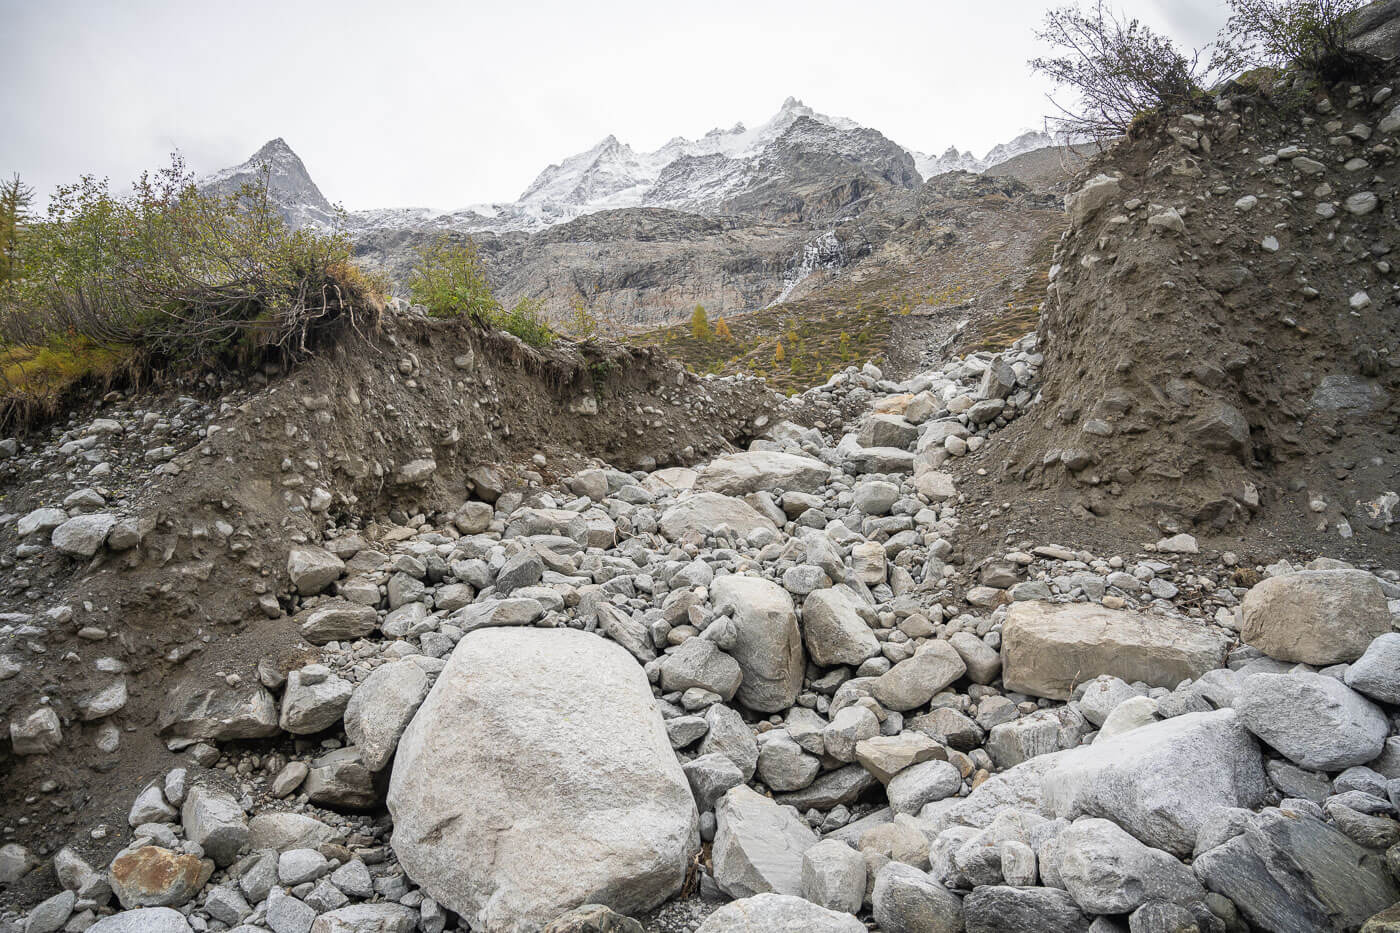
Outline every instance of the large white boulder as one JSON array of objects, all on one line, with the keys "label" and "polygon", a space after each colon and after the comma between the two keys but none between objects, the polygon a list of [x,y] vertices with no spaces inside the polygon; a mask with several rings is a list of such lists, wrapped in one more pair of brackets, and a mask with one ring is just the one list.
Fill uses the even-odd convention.
[{"label": "large white boulder", "polygon": [[745,451],[717,458],[702,469],[697,477],[694,488],[698,491],[710,491],[732,496],[743,495],[763,490],[779,490],[815,493],[830,478],[831,468],[819,460],[804,456],[773,451]]},{"label": "large white boulder", "polygon": [[1254,807],[1269,789],[1259,747],[1231,708],[1216,711],[1188,714],[1143,727],[1061,754],[1045,775],[1041,791],[1041,807],[1048,816],[1072,819],[1082,816],[1108,818],[1146,844],[1182,856],[1191,855],[1199,832],[1219,807]]},{"label": "large white boulder", "polygon": [[1056,604],[1037,601],[1015,602],[1008,612],[1002,635],[1003,679],[1006,689],[1052,699],[1069,700],[1075,685],[1107,673],[1126,681],[1173,688],[1185,679],[1195,679],[1210,670],[1224,666],[1231,639],[1206,625],[1174,617],[1108,609],[1089,603]]},{"label": "large white boulder", "polygon": [[394,823],[393,847],[406,872],[427,894],[468,920],[474,929],[498,932],[540,928],[559,914],[586,903],[600,903],[628,915],[652,908],[679,890],[699,841],[695,805],[642,669],[624,648],[598,636],[570,629],[501,628],[480,630],[464,636],[399,742],[387,800]]}]

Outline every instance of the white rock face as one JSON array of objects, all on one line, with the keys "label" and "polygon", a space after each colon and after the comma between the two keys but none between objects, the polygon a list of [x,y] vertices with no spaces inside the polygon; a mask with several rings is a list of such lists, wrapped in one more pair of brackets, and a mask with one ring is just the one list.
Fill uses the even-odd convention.
[{"label": "white rock face", "polygon": [[1211,712],[1187,714],[1133,730],[1060,755],[1046,774],[1041,790],[1041,806],[1046,815],[1071,819],[1087,815],[1111,820],[1146,844],[1182,857],[1191,854],[1198,834],[1216,807],[1251,807],[1257,805],[1269,788],[1259,748],[1231,708]]},{"label": "white rock face", "polygon": [[699,846],[696,808],[643,671],[623,648],[600,637],[573,629],[482,629],[463,638],[399,742],[387,801],[395,825],[392,844],[407,874],[438,902],[469,919],[474,929],[503,932],[539,928],[559,914],[585,903],[600,903],[627,914],[645,911],[674,894],[682,885],[690,858]]}]

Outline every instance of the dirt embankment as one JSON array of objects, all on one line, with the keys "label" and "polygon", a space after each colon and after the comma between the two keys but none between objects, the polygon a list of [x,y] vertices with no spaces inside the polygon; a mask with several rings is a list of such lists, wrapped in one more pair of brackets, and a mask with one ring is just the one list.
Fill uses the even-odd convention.
[{"label": "dirt embankment", "polygon": [[1003,535],[1024,527],[1030,513],[1149,540],[1159,532],[1190,530],[1228,542],[1250,536],[1317,542],[1319,530],[1349,554],[1394,555],[1400,468],[1400,261],[1400,128],[1391,73],[1365,86],[1318,90],[1289,84],[1258,94],[1235,88],[1215,107],[1116,146],[1087,169],[1069,202],[1071,229],[1059,247],[1039,335],[1046,362],[1039,414],[1019,420],[986,454],[985,498],[1010,503],[993,523]]},{"label": "dirt embankment", "polygon": [[[531,491],[600,460],[621,468],[667,466],[745,443],[767,423],[780,399],[755,379],[700,379],[651,350],[596,343],[534,350],[507,336],[452,322],[390,317],[374,336],[352,337],[288,374],[274,375],[204,398],[113,394],[0,463],[0,656],[0,721],[16,720],[47,704],[62,720],[64,741],[52,754],[22,758],[0,750],[0,784],[6,788],[2,822],[39,854],[49,854],[68,827],[123,824],[132,788],[174,763],[156,734],[158,709],[173,684],[191,677],[256,683],[259,658],[281,658],[287,665],[307,652],[287,614],[295,608],[286,567],[289,548],[320,539],[328,528],[355,529],[372,543],[414,524],[413,516],[453,514],[469,497],[493,500],[504,490]],[[48,534],[17,537],[17,519],[43,506],[112,514],[139,542],[118,553],[104,548],[90,561],[76,560],[48,546]],[[120,713],[85,723],[83,701],[120,676],[130,695]]]}]

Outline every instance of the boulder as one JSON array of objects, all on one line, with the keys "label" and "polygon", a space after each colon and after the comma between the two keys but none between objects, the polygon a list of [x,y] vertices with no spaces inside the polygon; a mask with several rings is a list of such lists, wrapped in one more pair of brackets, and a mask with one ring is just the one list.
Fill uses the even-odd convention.
[{"label": "boulder", "polygon": [[1090,933],[1091,919],[1082,912],[1069,894],[1057,888],[1039,887],[1015,887],[1007,885],[978,886],[963,901],[965,933]]},{"label": "boulder", "polygon": [[604,905],[590,904],[577,908],[557,917],[544,928],[543,933],[643,933],[643,927],[638,921],[619,914]]},{"label": "boulder", "polygon": [[348,738],[360,751],[365,767],[372,771],[381,771],[391,760],[400,738],[430,688],[428,677],[420,665],[408,658],[379,666],[355,689],[344,712],[345,730]]},{"label": "boulder", "polygon": [[255,850],[272,850],[277,852],[300,848],[317,848],[335,839],[337,834],[330,826],[312,817],[289,811],[272,811],[254,815],[249,822],[249,847]]},{"label": "boulder", "polygon": [[1384,592],[1375,576],[1358,569],[1303,570],[1267,578],[1250,589],[1242,601],[1242,640],[1271,657],[1289,662],[1323,666],[1354,661],[1361,657],[1374,639],[1391,631],[1391,620]]},{"label": "boulder", "polygon": [[1076,228],[1082,226],[1101,209],[1121,196],[1121,187],[1117,179],[1101,173],[1088,181],[1078,190],[1065,197],[1065,209],[1070,219],[1071,225]]},{"label": "boulder", "polygon": [[1217,807],[1253,807],[1262,800],[1269,787],[1258,746],[1231,709],[1181,715],[1054,756],[1040,789],[1041,809],[1051,816],[1072,819],[1087,815],[1111,820],[1148,845],[1181,856],[1191,855],[1199,832]]},{"label": "boulder", "polygon": [[804,898],[825,908],[854,915],[860,911],[866,890],[867,872],[865,861],[859,852],[843,842],[833,839],[825,839],[804,850],[801,877],[801,893]]},{"label": "boulder", "polygon": [[243,807],[231,793],[210,785],[197,785],[189,790],[182,806],[181,815],[186,837],[201,846],[220,868],[231,864],[248,841],[250,833]]},{"label": "boulder", "polygon": [[419,928],[419,912],[403,905],[390,903],[374,903],[349,905],[320,914],[311,925],[309,933],[412,933]]},{"label": "boulder", "polygon": [[372,808],[379,803],[379,795],[374,785],[374,774],[366,766],[357,747],[352,745],[326,752],[312,762],[301,789],[311,802],[333,809],[360,810]]},{"label": "boulder", "polygon": [[731,575],[715,579],[709,591],[716,614],[730,615],[738,628],[738,637],[730,652],[742,671],[742,681],[735,695],[739,702],[753,710],[769,713],[783,711],[794,704],[802,685],[805,661],[797,619],[790,595],[777,583],[758,577]]},{"label": "boulder", "polygon": [[50,541],[56,549],[69,556],[77,558],[92,558],[103,545],[116,522],[116,517],[109,513],[94,513],[78,516],[68,520],[54,529]]},{"label": "boulder", "polygon": [[775,524],[741,499],[712,492],[699,492],[685,497],[664,512],[659,521],[659,528],[665,537],[674,541],[690,533],[709,534],[723,525],[743,537],[758,529],[776,530]]},{"label": "boulder", "polygon": [[1055,870],[1061,886],[1069,892],[1076,904],[1089,914],[1127,914],[1150,900],[1162,900],[1184,905],[1204,901],[1206,892],[1188,867],[1168,853],[1145,845],[1111,821],[1095,818],[1080,818],[1059,834]]},{"label": "boulder", "polygon": [[741,784],[730,789],[715,806],[717,825],[712,851],[715,882],[723,892],[737,898],[768,892],[798,896],[802,889],[803,853],[819,841],[811,829],[791,810]]},{"label": "boulder", "polygon": [[322,731],[340,722],[353,691],[352,685],[344,679],[329,673],[322,665],[310,665],[306,668],[289,672],[283,696],[279,723],[281,730],[297,735],[311,735]]},{"label": "boulder", "polygon": [[1233,706],[1241,723],[1260,739],[1303,768],[1333,772],[1372,761],[1382,753],[1390,728],[1389,720],[1379,707],[1335,678],[1320,674],[1302,672],[1282,674],[1255,674],[1245,679]]},{"label": "boulder", "polygon": [[120,852],[109,867],[110,887],[123,908],[154,907],[178,907],[193,899],[211,877],[214,867],[212,861],[150,845]]},{"label": "boulder", "polygon": [[560,913],[586,903],[600,903],[627,914],[650,909],[679,891],[699,841],[696,808],[643,671],[623,647],[595,635],[570,629],[482,629],[463,638],[399,742],[387,800],[394,824],[392,844],[405,871],[426,893],[483,931],[541,927]]},{"label": "boulder", "polygon": [[313,608],[298,613],[294,620],[298,624],[302,637],[313,645],[323,645],[333,641],[351,641],[368,635],[376,630],[380,623],[378,614],[373,606],[360,605],[345,599],[337,598],[323,601]]},{"label": "boulder", "polygon": [[1205,625],[1178,618],[1113,609],[1087,603],[1054,604],[1040,601],[1013,602],[1002,629],[1002,679],[1007,690],[1058,700],[1070,700],[1075,685],[1103,674],[1113,675],[1127,681],[1172,688],[1185,679],[1195,679],[1212,669],[1223,667],[1231,640]]},{"label": "boulder", "polygon": [[891,736],[876,736],[859,741],[854,748],[855,759],[881,782],[886,784],[899,773],[912,765],[935,759],[947,759],[947,750],[927,735],[918,731],[907,731]]},{"label": "boulder", "polygon": [[742,682],[743,674],[737,660],[722,651],[709,639],[691,637],[661,659],[659,666],[661,688],[667,692],[682,691],[696,687],[718,694],[726,702],[732,699]]},{"label": "boulder", "polygon": [[843,584],[811,592],[805,599],[802,606],[802,636],[809,656],[816,665],[823,667],[843,665],[858,666],[866,660],[880,654],[880,645],[864,616],[873,616],[873,610],[850,588]]},{"label": "boulder", "polygon": [[936,694],[954,682],[966,672],[966,665],[959,654],[947,641],[930,640],[918,649],[913,656],[896,664],[888,671],[878,677],[871,686],[871,694],[883,707],[901,712],[916,708],[926,703]]},{"label": "boulder", "polygon": [[1355,931],[1371,916],[1400,900],[1400,889],[1386,868],[1384,854],[1362,848],[1337,829],[1312,816],[1294,811],[1269,808],[1254,816],[1242,833],[1196,856],[1192,870],[1207,888],[1229,898],[1252,928],[1283,933],[1311,933],[1315,931]]},{"label": "boulder", "polygon": [[826,483],[832,469],[820,461],[809,457],[774,451],[745,451],[716,458],[701,470],[695,482],[695,490],[702,492],[708,491],[728,496],[740,496],[760,491],[780,490],[814,493]]},{"label": "boulder", "polygon": [[891,779],[886,788],[890,806],[896,813],[918,814],[926,804],[956,795],[962,787],[962,777],[956,766],[947,761],[934,759],[910,766],[902,770]]},{"label": "boulder", "polygon": [[1381,635],[1374,640],[1359,659],[1348,667],[1345,676],[1345,684],[1375,700],[1392,705],[1400,705],[1400,633],[1393,632]]},{"label": "boulder", "polygon": [[237,686],[230,686],[221,679],[204,680],[189,676],[180,682],[167,696],[157,721],[161,734],[206,741],[218,741],[270,737],[279,732],[277,705],[271,694],[260,684],[254,681],[247,681]]},{"label": "boulder", "polygon": [[183,915],[170,907],[155,907],[124,911],[100,919],[87,929],[87,933],[191,933],[191,928]]},{"label": "boulder", "polygon": [[307,546],[290,550],[287,562],[287,571],[293,585],[299,594],[306,596],[319,594],[338,579],[346,571],[345,563],[337,556],[324,548]]},{"label": "boulder", "polygon": [[709,916],[698,928],[696,933],[864,933],[866,926],[849,914],[829,910],[800,897],[769,893],[764,893],[734,901],[721,907]]},{"label": "boulder", "polygon": [[962,900],[924,872],[904,863],[890,862],[878,871],[872,891],[873,916],[883,933],[960,933],[964,930]]}]

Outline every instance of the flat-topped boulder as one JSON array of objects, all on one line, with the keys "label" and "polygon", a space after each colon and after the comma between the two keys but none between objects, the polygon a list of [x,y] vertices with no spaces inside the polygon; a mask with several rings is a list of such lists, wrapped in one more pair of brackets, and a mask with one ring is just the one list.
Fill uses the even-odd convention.
[{"label": "flat-topped boulder", "polygon": [[722,525],[744,537],[756,529],[776,530],[775,524],[741,499],[715,492],[699,492],[685,497],[664,512],[659,521],[660,530],[665,537],[674,541],[691,532],[707,535]]},{"label": "flat-topped boulder", "polygon": [[648,910],[678,892],[699,842],[697,811],[643,670],[624,648],[596,635],[569,629],[493,628],[465,635],[399,742],[387,800],[394,823],[393,848],[408,875],[430,896],[486,932],[538,929],[558,915],[586,903],[603,904],[627,915]]},{"label": "flat-topped boulder", "polygon": [[1230,642],[1226,635],[1205,625],[1176,617],[1109,609],[1090,603],[1015,602],[1008,612],[1002,635],[1003,681],[1007,690],[1058,700],[1070,700],[1075,685],[1107,673],[1130,683],[1138,681],[1173,689],[1184,679],[1195,679],[1210,670],[1224,666]]},{"label": "flat-topped boulder", "polygon": [[726,495],[737,496],[765,490],[780,490],[813,493],[826,483],[832,469],[818,459],[775,451],[745,451],[716,458],[700,471],[694,485],[695,490],[716,492]]}]

